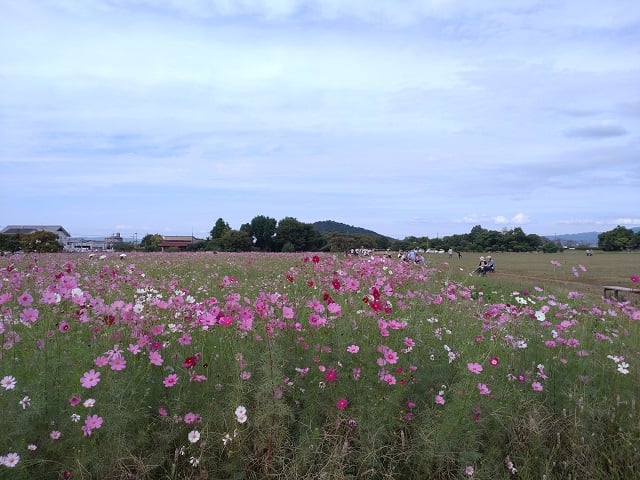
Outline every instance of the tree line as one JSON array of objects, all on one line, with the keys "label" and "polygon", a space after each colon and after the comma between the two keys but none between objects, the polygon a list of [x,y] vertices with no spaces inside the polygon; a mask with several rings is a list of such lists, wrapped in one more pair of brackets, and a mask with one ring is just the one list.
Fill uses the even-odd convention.
[{"label": "tree line", "polygon": [[[542,251],[548,253],[554,253],[563,249],[561,243],[535,234],[527,234],[519,227],[498,231],[486,229],[479,225],[474,226],[469,233],[434,238],[409,236],[399,240],[374,233],[320,232],[312,224],[301,222],[290,216],[280,220],[259,214],[238,229],[234,229],[222,218],[218,218],[211,230],[208,238],[190,245],[185,249],[193,251],[201,250],[238,252],[245,251],[280,252],[315,251],[344,252],[358,248],[401,251],[416,249],[452,250],[471,252],[501,251],[514,252]],[[63,247],[55,233],[40,231],[29,234],[0,234],[0,252],[62,252]],[[618,226],[612,230],[598,234],[598,248],[607,251],[619,251],[640,249],[640,230],[635,231],[622,226]],[[129,250],[160,251],[163,236],[157,233],[145,235],[139,244],[124,242],[113,244],[116,250]]]}]

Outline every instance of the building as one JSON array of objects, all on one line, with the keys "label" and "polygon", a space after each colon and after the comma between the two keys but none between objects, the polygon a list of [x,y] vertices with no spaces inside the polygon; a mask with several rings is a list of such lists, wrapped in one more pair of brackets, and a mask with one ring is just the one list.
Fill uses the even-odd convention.
[{"label": "building", "polygon": [[5,234],[14,234],[27,235],[42,231],[54,233],[58,236],[60,242],[65,246],[67,239],[71,238],[69,232],[60,225],[7,225],[0,233]]},{"label": "building", "polygon": [[189,246],[202,241],[202,240],[197,238],[192,235],[187,236],[163,236],[163,240],[158,246],[164,251],[165,249],[186,250]]}]

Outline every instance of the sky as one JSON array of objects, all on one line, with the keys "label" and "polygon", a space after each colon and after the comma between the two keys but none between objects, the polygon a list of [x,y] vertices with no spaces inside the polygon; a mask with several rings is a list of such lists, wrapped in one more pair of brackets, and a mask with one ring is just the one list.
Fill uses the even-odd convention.
[{"label": "sky", "polygon": [[236,230],[260,214],[279,220],[290,216],[307,223],[329,219],[401,239],[410,236],[437,238],[469,232],[476,224],[492,231],[520,227],[528,234],[550,235],[640,227],[640,10],[636,0],[83,0],[0,0],[0,226],[32,224],[61,225],[74,236],[103,236],[118,232],[126,238],[148,234],[207,236],[219,217]]}]

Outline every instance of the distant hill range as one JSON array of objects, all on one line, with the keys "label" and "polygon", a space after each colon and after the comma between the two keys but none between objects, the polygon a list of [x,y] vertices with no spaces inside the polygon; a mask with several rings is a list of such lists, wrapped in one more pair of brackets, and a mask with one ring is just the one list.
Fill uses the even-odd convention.
[{"label": "distant hill range", "polygon": [[[547,235],[542,235],[546,238],[553,241],[557,240],[563,243],[568,242],[574,242],[578,245],[598,245],[598,237],[601,232],[591,231],[593,232],[585,232],[573,234]],[[630,228],[634,232],[640,231],[640,227]]]},{"label": "distant hill range", "polygon": [[371,230],[353,226],[330,220],[326,220],[324,221],[319,221],[312,224],[315,229],[320,233],[326,233],[333,232],[349,234],[366,235],[377,237],[386,237],[385,236]]},{"label": "distant hill range", "polygon": [[[311,225],[320,233],[324,233],[335,232],[339,233],[367,235],[377,237],[384,237],[393,240],[397,239],[380,234],[371,230],[342,223],[330,220],[316,222]],[[603,232],[592,231],[572,234],[564,234],[540,235],[552,241],[557,240],[563,243],[572,242],[578,245],[586,245],[593,246],[598,244],[598,235]],[[636,232],[640,231],[640,227],[631,228],[632,231]]]}]

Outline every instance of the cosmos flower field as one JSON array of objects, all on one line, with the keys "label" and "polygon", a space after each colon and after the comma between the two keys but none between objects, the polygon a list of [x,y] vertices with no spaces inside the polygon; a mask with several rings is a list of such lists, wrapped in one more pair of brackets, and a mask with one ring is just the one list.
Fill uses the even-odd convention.
[{"label": "cosmos flower field", "polygon": [[537,284],[525,290],[484,288],[485,279],[454,270],[445,262],[418,266],[390,258],[316,254],[202,254],[32,254],[0,257],[0,479],[68,479],[423,478],[443,479],[640,478],[640,379],[640,312],[637,305],[587,297],[576,290],[562,296]]}]

